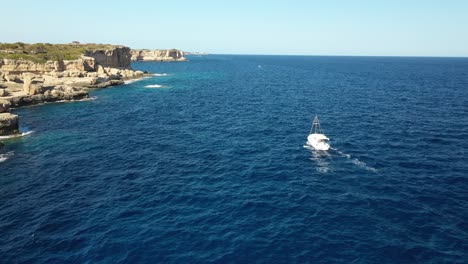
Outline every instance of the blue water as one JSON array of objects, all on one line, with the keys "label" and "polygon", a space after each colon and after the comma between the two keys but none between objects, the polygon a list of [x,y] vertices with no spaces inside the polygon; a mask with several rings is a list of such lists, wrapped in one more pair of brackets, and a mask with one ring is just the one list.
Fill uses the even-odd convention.
[{"label": "blue water", "polygon": [[[112,88],[92,91],[95,100],[71,103],[58,103],[17,109],[23,130],[34,130],[32,134],[5,142],[4,159],[0,164],[0,263],[375,263],[468,263],[468,58],[311,57],[291,56],[240,56],[212,55],[191,58],[187,63],[134,63],[134,68],[167,74]],[[314,114],[319,115],[323,129],[331,139],[332,149],[327,152],[317,152],[304,147]]]}]

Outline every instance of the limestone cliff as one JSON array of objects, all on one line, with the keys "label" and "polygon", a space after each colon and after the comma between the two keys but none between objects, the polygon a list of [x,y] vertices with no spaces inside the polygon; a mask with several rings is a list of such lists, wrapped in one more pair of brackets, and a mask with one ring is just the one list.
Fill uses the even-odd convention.
[{"label": "limestone cliff", "polygon": [[136,61],[163,61],[167,62],[172,61],[186,61],[186,58],[184,56],[184,52],[180,50],[175,49],[165,50],[158,50],[136,49],[132,49],[131,52],[131,60]]},{"label": "limestone cliff", "polygon": [[91,50],[87,51],[79,58],[75,60],[66,60],[48,61],[44,63],[36,62],[30,60],[20,59],[16,60],[12,59],[0,59],[0,72],[20,73],[25,72],[41,73],[52,72],[75,71],[97,71],[99,66],[110,68],[126,69],[130,69],[131,57],[130,49],[127,47],[122,47],[118,46],[114,48],[106,50]]},{"label": "limestone cliff", "polygon": [[129,47],[122,47],[120,46],[113,49],[103,50],[91,50],[85,52],[85,56],[94,58],[96,64],[104,67],[117,68],[126,69],[130,69],[131,59],[132,55]]},{"label": "limestone cliff", "polygon": [[39,73],[43,73],[55,71],[91,71],[95,70],[95,58],[83,56],[79,59],[75,60],[70,60],[48,61],[44,63],[39,63],[28,60],[20,59],[16,60],[12,59],[0,59],[0,71],[4,73],[21,73],[26,72]]},{"label": "limestone cliff", "polygon": [[[23,84],[23,91],[28,95],[42,94],[42,91],[39,86],[50,87],[58,85],[67,85],[77,87],[103,87],[119,83],[115,80],[123,81],[125,79],[138,78],[143,76],[143,72],[132,70],[130,65],[131,61],[131,55],[129,47],[117,46],[111,46],[110,48],[104,49],[87,50],[82,54],[80,58],[73,60],[63,60],[40,62],[35,62],[30,60],[20,59],[16,60],[12,59],[0,59],[0,85],[13,87],[16,84]],[[31,74],[36,84],[26,83],[26,79],[31,79]]]}]

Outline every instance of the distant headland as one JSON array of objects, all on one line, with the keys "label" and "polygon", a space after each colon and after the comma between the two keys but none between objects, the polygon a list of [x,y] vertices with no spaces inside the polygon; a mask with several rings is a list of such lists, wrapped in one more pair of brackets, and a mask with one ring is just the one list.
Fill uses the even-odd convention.
[{"label": "distant headland", "polygon": [[19,127],[18,116],[10,113],[10,108],[42,103],[69,100],[79,100],[88,98],[88,88],[102,88],[115,85],[123,84],[125,80],[141,78],[149,73],[132,69],[130,61],[185,61],[184,52],[176,49],[166,50],[132,50],[126,46],[106,44],[84,44],[77,42],[66,44],[57,44],[43,43],[29,44],[19,42],[15,43],[0,43],[0,136],[19,134]]},{"label": "distant headland", "polygon": [[186,58],[184,56],[184,52],[180,50],[175,49],[163,50],[159,50],[137,49],[132,49],[131,52],[131,60],[134,61],[156,61],[165,62],[182,61],[186,61]]}]

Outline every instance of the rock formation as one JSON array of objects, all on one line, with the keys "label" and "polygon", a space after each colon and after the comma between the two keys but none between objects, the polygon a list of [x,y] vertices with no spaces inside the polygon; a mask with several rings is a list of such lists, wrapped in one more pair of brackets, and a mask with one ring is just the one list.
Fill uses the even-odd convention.
[{"label": "rock formation", "polygon": [[[45,95],[46,91],[53,91],[55,86],[60,87],[60,91],[72,91],[73,96],[63,93],[65,97],[75,97],[79,89],[103,87],[122,83],[126,79],[139,78],[143,76],[144,72],[132,70],[130,65],[131,61],[130,48],[121,46],[112,46],[112,48],[103,50],[87,50],[79,59],[73,60],[68,60],[48,61],[44,63],[40,63],[22,59],[15,60],[11,59],[0,59],[0,90],[0,96],[6,96],[9,92],[4,87],[14,87],[22,84],[23,89],[23,93],[18,91],[12,92],[12,96],[24,96]],[[83,91],[77,94],[87,95]],[[45,101],[50,97],[44,96]],[[58,98],[50,98],[55,101]]]},{"label": "rock formation", "polygon": [[10,113],[8,112],[11,105],[10,101],[0,99],[0,136],[13,134],[17,134],[19,131],[19,127],[18,116]]},{"label": "rock formation", "polygon": [[175,49],[165,50],[158,50],[136,49],[132,49],[131,52],[131,60],[136,61],[166,61],[164,62],[173,61],[186,61],[186,58],[184,56],[184,52],[180,50]]},{"label": "rock formation", "polygon": [[121,68],[130,69],[130,66],[132,54],[130,52],[130,48],[126,47],[118,47],[108,50],[97,50],[85,51],[85,55],[94,59],[95,63],[104,67],[117,68]]},{"label": "rock formation", "polygon": [[3,113],[8,111],[11,105],[10,101],[5,100],[1,99],[0,100],[0,113]]},{"label": "rock formation", "polygon": [[0,113],[0,136],[6,135],[17,134],[19,133],[19,120],[18,116],[10,113]]}]

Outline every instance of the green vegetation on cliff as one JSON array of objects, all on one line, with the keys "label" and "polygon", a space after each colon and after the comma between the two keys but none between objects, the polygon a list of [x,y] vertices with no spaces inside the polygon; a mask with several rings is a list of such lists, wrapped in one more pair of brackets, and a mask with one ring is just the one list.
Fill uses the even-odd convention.
[{"label": "green vegetation on cliff", "polygon": [[87,51],[101,49],[110,49],[116,46],[113,45],[105,44],[81,44],[76,42],[69,44],[56,44],[44,43],[28,44],[20,42],[14,43],[0,43],[0,59],[21,59],[30,60],[39,63],[43,63],[50,60],[52,61],[65,60],[74,60],[78,58]]}]

